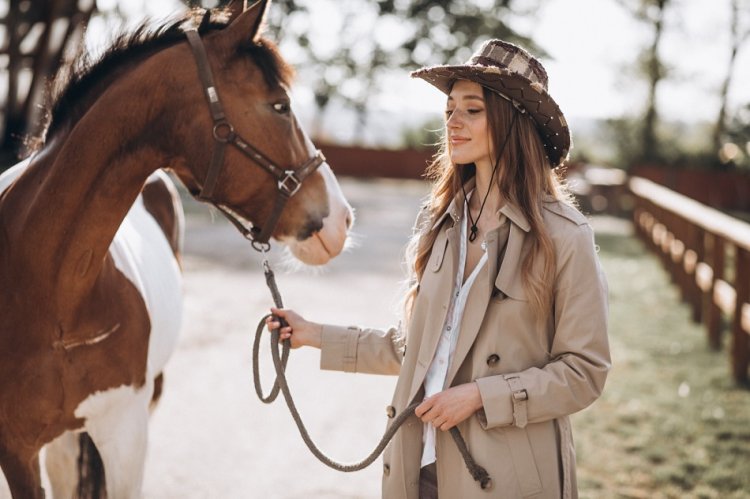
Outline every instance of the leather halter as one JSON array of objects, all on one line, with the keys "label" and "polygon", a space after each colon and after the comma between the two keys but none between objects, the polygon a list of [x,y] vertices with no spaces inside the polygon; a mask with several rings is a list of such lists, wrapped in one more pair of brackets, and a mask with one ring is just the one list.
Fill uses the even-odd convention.
[{"label": "leather halter", "polygon": [[[284,169],[279,167],[259,150],[241,137],[227,119],[219,98],[204,46],[196,29],[190,28],[185,31],[197,65],[199,75],[208,103],[213,122],[212,135],[215,142],[210,166],[198,198],[211,203],[227,217],[245,237],[251,240],[254,248],[260,250],[267,250],[270,237],[277,224],[286,202],[299,190],[303,181],[326,160],[320,150],[316,150],[316,154],[296,169]],[[217,185],[224,162],[225,149],[228,144],[233,145],[249,158],[273,176],[276,180],[278,190],[273,209],[262,230],[255,227],[248,228],[234,211],[212,199]]]}]

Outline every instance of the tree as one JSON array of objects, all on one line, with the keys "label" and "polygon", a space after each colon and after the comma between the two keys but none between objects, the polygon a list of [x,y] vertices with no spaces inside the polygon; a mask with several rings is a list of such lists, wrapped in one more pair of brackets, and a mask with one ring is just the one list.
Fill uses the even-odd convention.
[{"label": "tree", "polygon": [[[323,112],[332,99],[337,99],[357,111],[359,131],[364,129],[370,100],[378,91],[387,75],[395,70],[412,70],[424,65],[465,62],[482,39],[498,37],[517,42],[538,53],[544,53],[530,39],[519,34],[509,26],[508,20],[513,14],[513,0],[503,0],[489,4],[473,0],[388,0],[339,2],[341,28],[337,33],[337,47],[329,52],[323,50],[314,35],[310,20],[316,4],[308,0],[286,1],[275,26],[284,26],[284,43],[297,46],[290,51],[304,54],[298,65],[313,89],[319,114]],[[286,22],[291,16],[296,22]],[[307,22],[302,21],[301,16],[307,17]]]},{"label": "tree", "polygon": [[[747,12],[750,8],[749,2],[741,2],[741,0],[731,0],[730,33],[730,58],[726,74],[721,86],[720,93],[720,107],[713,132],[713,143],[714,151],[720,151],[727,128],[727,118],[728,94],[734,75],[736,63],[737,55],[742,46],[750,37],[750,25],[742,27],[740,18],[741,12]],[[740,9],[740,3],[746,3],[743,9]]]},{"label": "tree", "polygon": [[640,150],[636,155],[640,161],[656,161],[661,159],[657,134],[658,113],[657,104],[657,92],[659,84],[667,74],[666,67],[659,54],[659,50],[664,30],[665,11],[671,0],[618,0],[619,4],[627,10],[637,19],[647,24],[652,28],[653,36],[650,44],[644,48],[640,58],[640,69],[647,82],[647,102],[640,128]]},{"label": "tree", "polygon": [[719,157],[722,162],[747,169],[750,168],[750,102],[737,110],[728,121],[725,131],[725,141],[719,150]]},{"label": "tree", "polygon": [[0,21],[4,28],[5,35],[0,50],[0,55],[7,61],[4,69],[7,74],[6,96],[2,116],[2,131],[0,147],[4,155],[3,163],[7,163],[22,150],[24,136],[30,132],[37,132],[32,127],[38,122],[40,105],[44,98],[47,82],[64,64],[75,56],[82,45],[84,29],[96,8],[94,0],[10,0],[6,14]]}]

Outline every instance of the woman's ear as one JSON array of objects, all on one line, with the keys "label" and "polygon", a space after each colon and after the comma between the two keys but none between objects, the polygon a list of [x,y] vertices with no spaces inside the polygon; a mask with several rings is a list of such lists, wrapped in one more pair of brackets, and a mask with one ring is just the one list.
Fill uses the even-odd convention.
[{"label": "woman's ear", "polygon": [[235,48],[251,41],[257,41],[260,37],[262,33],[262,28],[265,16],[270,0],[260,0],[256,2],[243,12],[244,0],[234,0],[228,7],[230,15],[230,23],[228,27],[221,31],[218,37],[226,48]]}]

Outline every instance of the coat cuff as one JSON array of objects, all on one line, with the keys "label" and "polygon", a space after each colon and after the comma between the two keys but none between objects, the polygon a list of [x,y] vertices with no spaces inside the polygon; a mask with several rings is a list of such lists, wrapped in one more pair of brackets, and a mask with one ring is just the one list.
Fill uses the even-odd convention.
[{"label": "coat cuff", "polygon": [[507,374],[476,379],[483,405],[483,409],[477,412],[477,416],[483,429],[490,429],[496,427],[507,426],[512,424],[522,428],[526,426],[527,422],[526,406],[528,395],[521,383],[521,379],[518,374]]},{"label": "coat cuff", "polygon": [[356,372],[357,347],[360,328],[353,326],[347,327],[328,325],[323,325],[321,336],[321,349],[320,368],[324,370],[331,370],[349,372]]}]

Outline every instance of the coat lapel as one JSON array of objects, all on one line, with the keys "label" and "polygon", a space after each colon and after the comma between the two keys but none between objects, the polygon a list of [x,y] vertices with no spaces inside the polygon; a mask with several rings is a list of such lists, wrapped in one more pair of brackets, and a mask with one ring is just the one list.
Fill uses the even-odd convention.
[{"label": "coat lapel", "polygon": [[427,293],[431,302],[430,311],[436,311],[425,318],[419,350],[411,385],[408,400],[412,401],[421,387],[430,364],[434,356],[445,319],[449,304],[458,263],[458,249],[460,231],[456,223],[459,219],[454,202],[443,216],[438,219],[438,224],[442,222],[446,215],[451,216],[453,225],[447,228],[443,228],[444,234],[437,236],[433,251],[444,251],[442,264],[433,269],[429,263],[424,272],[438,272],[434,284],[435,289],[422,289],[420,293]]},{"label": "coat lapel", "polygon": [[[490,281],[489,273],[487,263],[479,271],[475,282],[469,292],[461,322],[460,331],[452,361],[446,376],[444,388],[449,387],[451,382],[472,345],[480,329],[491,294],[486,283]],[[492,254],[488,254],[488,258],[492,258]]]},{"label": "coat lapel", "polygon": [[[524,298],[520,270],[520,263],[525,235],[530,229],[528,222],[520,210],[509,202],[498,211],[498,216],[504,215],[511,221],[505,255],[498,271],[499,238],[502,227],[488,233],[487,240],[488,261],[480,270],[470,291],[461,322],[461,331],[446,379],[445,387],[449,386],[466,357],[481,327],[490,298],[495,287],[510,296],[520,299]],[[424,272],[438,272],[438,279],[433,281],[436,289],[422,289],[421,293],[428,293],[431,303],[429,310],[436,311],[424,319],[418,357],[410,388],[408,401],[412,401],[421,387],[435,353],[443,327],[458,267],[460,227],[456,224],[460,220],[459,207],[463,207],[463,196],[458,193],[444,214],[438,217],[432,229],[438,229],[448,217],[452,226],[440,228],[445,233],[437,237],[434,250],[446,252],[434,270],[429,264]],[[472,188],[473,181],[466,185]]]},{"label": "coat lapel", "polygon": [[[518,289],[522,289],[520,266],[521,256],[525,234],[530,229],[527,221],[514,206],[508,203],[499,211],[498,216],[505,215],[511,222],[508,227],[500,227],[487,234],[488,261],[480,271],[469,293],[461,322],[461,328],[453,358],[446,377],[444,388],[449,387],[465,359],[479,332],[491,297],[495,287],[508,295],[519,298]],[[505,254],[498,270],[499,253],[505,240],[502,230],[509,230]]]}]

